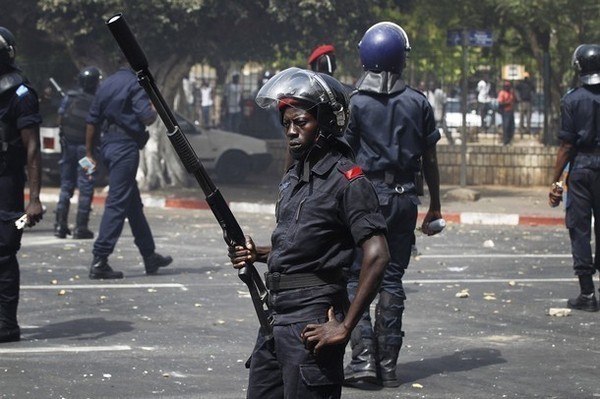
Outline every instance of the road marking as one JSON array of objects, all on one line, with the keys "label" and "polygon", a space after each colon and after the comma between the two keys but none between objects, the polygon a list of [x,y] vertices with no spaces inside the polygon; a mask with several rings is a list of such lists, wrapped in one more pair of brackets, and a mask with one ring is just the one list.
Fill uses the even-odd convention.
[{"label": "road marking", "polygon": [[174,283],[160,283],[156,284],[84,284],[71,284],[73,285],[66,284],[58,285],[60,284],[52,285],[22,285],[21,289],[31,290],[64,289],[127,289],[150,288],[178,288],[182,290],[187,290],[187,288],[184,284]]},{"label": "road marking", "polygon": [[467,258],[531,258],[571,258],[571,254],[444,254],[423,254],[416,256],[422,259],[426,259],[429,258],[433,259],[450,258],[454,259]]},{"label": "road marking", "polygon": [[81,346],[59,347],[48,347],[26,348],[0,348],[0,354],[46,353],[71,353],[94,352],[121,351],[132,351],[131,347],[127,345],[114,345],[110,346]]},{"label": "road marking", "polygon": [[509,278],[487,279],[466,279],[456,278],[454,279],[425,279],[419,280],[415,279],[409,280],[403,280],[403,284],[443,284],[466,283],[508,283],[512,282],[517,283],[538,283],[561,282],[573,282],[578,280],[574,278]]}]

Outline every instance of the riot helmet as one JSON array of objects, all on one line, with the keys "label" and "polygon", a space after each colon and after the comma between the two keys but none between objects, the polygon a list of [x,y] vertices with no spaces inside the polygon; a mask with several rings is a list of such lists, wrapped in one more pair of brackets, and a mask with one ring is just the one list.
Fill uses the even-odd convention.
[{"label": "riot helmet", "polygon": [[390,22],[380,22],[370,27],[366,32],[358,45],[361,62],[364,69],[368,71],[377,72],[387,71],[393,73],[401,74],[405,67],[406,63],[407,54],[411,49],[408,37],[403,29],[397,24]]},{"label": "riot helmet", "polygon": [[15,53],[16,55],[15,47],[16,43],[14,35],[7,29],[0,26],[0,68],[3,69],[6,67],[14,65]]},{"label": "riot helmet", "polygon": [[580,80],[584,85],[593,85],[600,84],[600,45],[596,44],[582,44],[574,51],[572,63],[578,72]]},{"label": "riot helmet", "polygon": [[99,82],[102,77],[101,71],[97,67],[91,66],[82,69],[79,73],[78,79],[80,87],[86,92],[94,94],[97,88]]},{"label": "riot helmet", "polygon": [[262,109],[277,107],[282,112],[287,105],[292,107],[299,102],[305,107],[307,103],[316,107],[316,113],[321,135],[327,137],[341,137],[346,129],[349,122],[349,101],[344,86],[334,78],[329,75],[293,67],[276,74],[261,88],[256,97],[256,102]]},{"label": "riot helmet", "polygon": [[312,71],[328,74],[332,77],[337,67],[336,63],[335,50],[334,45],[321,45],[314,50],[311,54],[308,59],[308,63]]}]

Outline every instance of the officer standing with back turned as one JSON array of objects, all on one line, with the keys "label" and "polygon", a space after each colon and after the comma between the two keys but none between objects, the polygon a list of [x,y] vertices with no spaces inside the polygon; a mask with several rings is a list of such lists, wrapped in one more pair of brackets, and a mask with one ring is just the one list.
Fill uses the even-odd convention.
[{"label": "officer standing with back turned", "polygon": [[62,101],[58,111],[62,143],[61,174],[61,188],[56,213],[55,231],[54,235],[59,238],[65,238],[70,232],[68,225],[68,219],[70,204],[70,200],[74,193],[75,187],[79,188],[79,197],[75,228],[73,232],[73,239],[91,239],[95,235],[89,230],[88,225],[94,191],[95,173],[88,174],[79,164],[79,160],[86,156],[86,119],[102,74],[98,68],[92,66],[81,69],[78,78],[79,86],[78,90],[69,91]]},{"label": "officer standing with back turned", "polygon": [[[350,102],[351,119],[345,136],[356,155],[356,160],[375,187],[388,230],[387,237],[391,258],[381,285],[376,311],[374,331],[368,309],[351,335],[352,359],[345,371],[345,384],[374,383],[389,387],[397,387],[396,366],[398,355],[403,342],[402,320],[405,296],[402,279],[410,260],[418,212],[420,185],[420,162],[429,189],[430,205],[421,227],[424,234],[431,235],[436,234],[428,228],[429,222],[442,218],[439,191],[439,173],[437,164],[436,145],[441,136],[435,122],[433,110],[426,97],[420,92],[409,87],[402,78],[410,45],[405,31],[399,25],[389,22],[379,22],[368,29],[359,44],[360,58],[365,71],[356,84],[357,92],[352,95]],[[350,300],[358,293],[357,284],[361,263],[355,262],[352,266],[348,286]]]},{"label": "officer standing with back turned", "polygon": [[[17,309],[19,300],[20,280],[19,264],[16,255],[21,245],[22,228],[17,228],[15,221],[25,213],[27,218],[26,225],[32,226],[42,219],[42,205],[40,201],[41,177],[41,162],[39,126],[42,120],[39,111],[39,103],[37,95],[15,64],[15,39],[11,32],[4,27],[0,27],[0,193],[0,268],[0,343],[20,340],[20,330],[17,318]],[[29,183],[30,202],[24,210],[24,188],[26,179]]]},{"label": "officer standing with back turned", "polygon": [[[600,269],[600,56],[600,44],[583,44],[578,46],[573,55],[573,66],[577,69],[582,86],[569,92],[563,97],[561,109],[561,127],[558,137],[561,141],[556,160],[549,200],[550,207],[558,206],[562,198],[563,184],[559,180],[567,163],[570,163],[567,185],[568,189],[565,223],[569,231],[574,272],[579,279],[580,295],[567,301],[568,308],[592,312],[598,311],[598,306],[593,279],[593,275]],[[591,236],[592,215],[594,216],[595,256],[592,255]]]}]

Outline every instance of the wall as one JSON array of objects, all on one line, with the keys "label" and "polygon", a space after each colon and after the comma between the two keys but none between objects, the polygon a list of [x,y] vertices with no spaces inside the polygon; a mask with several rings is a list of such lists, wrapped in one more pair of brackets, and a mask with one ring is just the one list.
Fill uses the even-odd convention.
[{"label": "wall", "polygon": [[[540,145],[526,146],[478,145],[469,143],[467,147],[467,185],[495,185],[518,186],[547,186],[550,182],[556,158],[557,147],[545,147]],[[444,144],[438,144],[437,149],[441,183],[445,185],[460,185],[461,151],[461,145],[451,146]],[[285,140],[268,140],[270,151],[274,159],[267,173],[273,177],[280,177],[283,171],[285,156]]]}]

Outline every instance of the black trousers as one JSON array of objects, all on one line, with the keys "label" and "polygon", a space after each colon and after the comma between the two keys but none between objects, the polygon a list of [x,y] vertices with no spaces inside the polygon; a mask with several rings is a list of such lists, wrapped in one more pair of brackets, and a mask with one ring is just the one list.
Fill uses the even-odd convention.
[{"label": "black trousers", "polygon": [[19,249],[23,230],[17,230],[13,222],[24,213],[24,183],[25,179],[23,173],[14,173],[0,176],[0,210],[3,215],[0,219],[0,329],[11,329],[17,327],[17,308],[19,299],[20,277],[19,266],[16,255]]},{"label": "black trousers", "polygon": [[331,399],[340,398],[343,379],[343,360],[345,345],[339,345],[325,348],[316,356],[306,349],[300,337],[303,328],[310,323],[324,323],[326,318],[305,322],[273,327],[273,340],[267,341],[259,334],[251,357],[246,366],[250,369],[247,399],[287,399],[308,398]]}]

